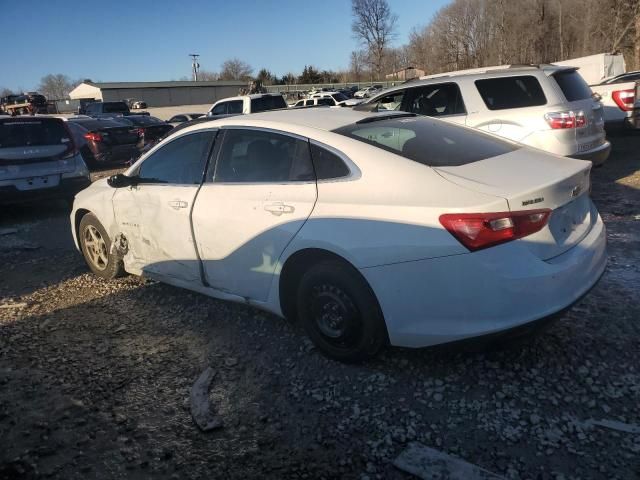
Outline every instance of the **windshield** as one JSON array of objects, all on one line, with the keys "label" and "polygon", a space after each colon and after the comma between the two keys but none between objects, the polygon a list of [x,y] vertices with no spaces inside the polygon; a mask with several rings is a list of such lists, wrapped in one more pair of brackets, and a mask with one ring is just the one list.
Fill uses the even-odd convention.
[{"label": "windshield", "polygon": [[514,144],[490,135],[453,125],[426,117],[401,117],[387,118],[348,125],[335,130],[334,132],[402,156],[408,159],[430,166],[459,166],[511,152],[520,147]]}]

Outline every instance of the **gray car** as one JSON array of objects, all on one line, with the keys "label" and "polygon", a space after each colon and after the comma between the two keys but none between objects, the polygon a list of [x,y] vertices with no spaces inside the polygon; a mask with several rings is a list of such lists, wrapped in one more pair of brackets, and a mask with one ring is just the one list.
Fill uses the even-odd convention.
[{"label": "gray car", "polygon": [[0,117],[0,203],[9,203],[36,200],[47,198],[57,198],[72,199],[77,192],[87,187],[90,183],[89,171],[73,140],[72,136],[65,123],[60,118],[27,116],[9,117]]},{"label": "gray car", "polygon": [[506,66],[455,72],[424,77],[381,92],[354,109],[372,111],[399,110],[437,117],[443,120],[475,128],[559,155],[588,160],[597,165],[601,164],[608,158],[611,147],[605,136],[602,104],[594,97],[590,88],[578,73],[576,68],[551,65],[535,66]]}]

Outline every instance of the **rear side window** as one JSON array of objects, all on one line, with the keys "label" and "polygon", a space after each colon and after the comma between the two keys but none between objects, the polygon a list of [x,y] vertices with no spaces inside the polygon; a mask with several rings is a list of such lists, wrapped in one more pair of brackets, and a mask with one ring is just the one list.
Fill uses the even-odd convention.
[{"label": "rear side window", "polygon": [[402,117],[378,120],[371,116],[375,120],[353,124],[334,130],[334,132],[380,148],[428,166],[456,166],[463,165],[511,152],[517,149],[516,145],[493,136],[424,117]]},{"label": "rear side window", "polygon": [[309,151],[308,142],[297,138],[268,131],[237,129],[230,129],[225,131],[222,147],[218,156],[215,174],[215,182],[235,183],[257,182],[276,183],[295,181],[310,181],[315,179]]},{"label": "rear side window", "polygon": [[227,103],[229,102],[224,102],[217,105],[212,109],[211,114],[214,115],[219,115],[227,113]]},{"label": "rear side window", "polygon": [[104,102],[103,105],[103,113],[119,113],[128,112],[129,110],[128,106],[123,102]]},{"label": "rear side window", "polygon": [[255,98],[251,100],[251,112],[253,113],[283,108],[287,108],[287,105],[283,97],[278,95],[268,96],[263,97]]},{"label": "rear side window", "polygon": [[0,122],[0,149],[9,148],[35,146],[69,145],[71,141],[62,121],[57,119],[12,119]]},{"label": "rear side window", "polygon": [[231,101],[227,103],[227,113],[230,114],[242,114],[243,112],[243,101],[241,100],[234,100],[236,101]]},{"label": "rear side window", "polygon": [[588,99],[592,97],[592,91],[580,74],[576,71],[562,71],[553,75],[554,80],[555,79],[566,98],[570,102],[580,100]]},{"label": "rear side window", "polygon": [[316,176],[318,180],[322,180],[339,178],[347,176],[350,172],[349,168],[345,164],[339,156],[326,149],[312,143],[311,146],[311,154]]},{"label": "rear side window", "polygon": [[332,106],[336,105],[335,104],[334,100],[332,98],[328,97],[323,97],[325,98],[318,98],[317,101],[317,105]]},{"label": "rear side window", "polygon": [[439,116],[461,114],[465,114],[466,111],[458,85],[454,83],[446,83],[409,89],[407,92],[408,99],[407,103],[409,112],[435,117]]},{"label": "rear side window", "polygon": [[547,102],[546,98],[538,81],[534,76],[515,76],[511,77],[506,77],[477,80],[475,84],[485,104],[489,110],[500,110],[545,105]]}]

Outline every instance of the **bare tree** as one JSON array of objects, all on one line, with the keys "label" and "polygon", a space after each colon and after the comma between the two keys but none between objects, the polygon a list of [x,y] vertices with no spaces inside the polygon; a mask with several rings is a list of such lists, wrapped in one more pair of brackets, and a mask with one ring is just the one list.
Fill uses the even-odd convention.
[{"label": "bare tree", "polygon": [[16,94],[14,92],[14,91],[5,87],[1,87],[3,88],[0,88],[0,97],[3,97]]},{"label": "bare tree", "polygon": [[379,79],[382,75],[383,62],[386,49],[395,35],[395,31],[397,20],[397,15],[393,14],[386,0],[352,0],[352,13],[354,18],[352,24],[352,29],[354,36],[364,44],[367,48],[371,57],[373,67]]},{"label": "bare tree", "polygon": [[[217,72],[204,70],[199,70],[198,75],[198,81],[214,81],[218,80],[219,76]],[[189,79],[188,76],[187,79]]]},{"label": "bare tree", "polygon": [[247,80],[251,78],[253,69],[249,64],[236,58],[232,58],[224,62],[221,67],[220,80]]},{"label": "bare tree", "polygon": [[38,87],[38,91],[50,100],[61,100],[67,98],[70,91],[74,88],[74,84],[67,75],[61,74],[50,74],[43,77],[42,78]]}]

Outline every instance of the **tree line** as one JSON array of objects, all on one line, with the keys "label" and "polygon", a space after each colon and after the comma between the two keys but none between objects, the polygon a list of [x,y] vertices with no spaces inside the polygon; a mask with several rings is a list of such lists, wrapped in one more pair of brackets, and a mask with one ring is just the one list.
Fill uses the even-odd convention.
[{"label": "tree line", "polygon": [[[436,13],[430,21],[413,29],[405,45],[393,46],[397,36],[397,17],[386,0],[352,0],[352,34],[360,47],[350,53],[349,65],[340,71],[326,70],[307,64],[299,75],[291,72],[278,76],[265,67],[259,69],[254,76],[254,67],[241,59],[231,58],[222,63],[219,72],[203,70],[198,73],[200,81],[221,80],[260,80],[264,85],[338,83],[383,80],[385,75],[411,67],[419,68],[430,74],[462,69],[505,64],[547,63],[599,53],[623,53],[628,70],[640,70],[640,0],[454,0]],[[69,92],[84,80],[73,80],[63,74],[50,74],[41,79],[37,90],[50,99],[67,98]],[[10,90],[0,88],[0,97],[15,93]],[[180,80],[191,80],[185,75]]]}]

